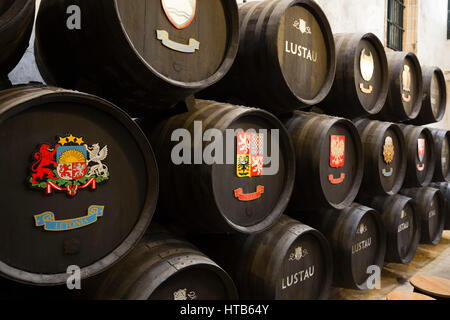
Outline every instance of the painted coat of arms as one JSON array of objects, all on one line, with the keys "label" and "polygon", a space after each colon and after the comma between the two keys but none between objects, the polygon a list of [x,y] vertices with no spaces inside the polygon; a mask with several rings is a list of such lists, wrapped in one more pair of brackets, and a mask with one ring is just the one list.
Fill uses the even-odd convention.
[{"label": "painted coat of arms", "polygon": [[336,168],[343,167],[345,162],[345,136],[341,136],[333,135],[331,137],[330,158],[330,166]]},{"label": "painted coat of arms", "polygon": [[98,183],[109,181],[110,174],[107,165],[103,163],[106,159],[108,155],[108,146],[101,148],[99,143],[89,146],[84,142],[83,137],[75,137],[71,134],[70,136],[59,138],[58,142],[54,147],[44,143],[39,147],[39,151],[33,155],[34,162],[31,168],[31,176],[28,182],[35,188],[45,190],[47,194],[52,194],[53,190],[66,192],[73,197],[81,190],[87,188],[96,189]]},{"label": "painted coat of arms", "polygon": [[417,169],[418,171],[422,171],[425,169],[425,165],[423,162],[425,154],[425,146],[426,144],[425,139],[421,138],[419,139],[418,140],[418,157],[421,164],[417,164]]},{"label": "painted coat of arms", "polygon": [[264,159],[263,146],[263,134],[256,134],[244,132],[241,132],[237,134],[238,141],[237,146],[237,177],[245,177],[262,176],[263,172],[263,163]]},{"label": "painted coat of arms", "polygon": [[195,16],[196,8],[196,0],[161,0],[164,11],[167,17],[172,24],[178,29],[182,29],[187,27],[191,23]]},{"label": "painted coat of arms", "polygon": [[[345,162],[345,135],[331,135],[330,146],[330,166],[333,168],[339,168],[344,166]],[[345,173],[341,172],[340,176],[336,179],[331,173],[328,178],[330,182],[335,185],[339,184],[343,182],[345,178]]]}]

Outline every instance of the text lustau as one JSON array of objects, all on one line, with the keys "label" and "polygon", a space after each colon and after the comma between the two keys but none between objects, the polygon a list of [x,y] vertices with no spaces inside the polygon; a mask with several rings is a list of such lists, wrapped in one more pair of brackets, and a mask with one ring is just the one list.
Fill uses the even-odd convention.
[{"label": "text lustau", "polygon": [[307,60],[309,60],[313,62],[317,62],[318,57],[318,53],[315,51],[294,43],[286,40],[285,45],[285,52],[290,54],[297,55]]},{"label": "text lustau", "polygon": [[371,237],[368,238],[368,239],[361,241],[353,245],[352,246],[352,254],[355,254],[371,246]]},{"label": "text lustau", "polygon": [[282,284],[281,282],[282,290],[283,290],[291,286],[295,285],[304,281],[305,280],[310,278],[314,276],[314,265],[313,265],[303,270],[290,275],[282,279]]}]

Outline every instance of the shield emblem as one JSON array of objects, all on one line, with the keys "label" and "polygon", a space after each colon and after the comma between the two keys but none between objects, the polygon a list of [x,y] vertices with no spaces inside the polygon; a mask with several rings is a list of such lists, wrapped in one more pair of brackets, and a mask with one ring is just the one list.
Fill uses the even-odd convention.
[{"label": "shield emblem", "polygon": [[394,150],[393,140],[390,136],[386,137],[384,146],[383,147],[383,151],[384,161],[388,164],[392,163],[394,156],[395,153]]},{"label": "shield emblem", "polygon": [[423,162],[425,151],[425,139],[418,139],[418,153],[419,161],[422,162]]},{"label": "shield emblem", "polygon": [[195,16],[196,8],[196,0],[161,0],[163,9],[169,21],[173,24],[175,28],[180,29],[186,28],[193,20]]},{"label": "shield emblem", "polygon": [[87,172],[87,151],[85,146],[61,146],[56,149],[57,170],[57,174],[61,179],[70,181],[79,179],[85,176]]},{"label": "shield emblem", "polygon": [[264,155],[263,151],[264,139],[263,134],[250,133],[244,132],[238,132],[237,135],[237,177],[249,177],[262,176],[263,172],[264,160]]},{"label": "shield emblem", "polygon": [[343,167],[345,162],[345,136],[331,135],[330,152],[330,166],[334,168],[336,168]]},{"label": "shield emblem", "polygon": [[374,63],[373,56],[370,50],[369,49],[369,54],[366,53],[366,49],[363,49],[361,53],[360,60],[360,68],[361,74],[363,79],[368,82],[372,79],[374,71]]},{"label": "shield emblem", "polygon": [[403,90],[409,92],[410,92],[411,77],[410,68],[408,65],[404,65],[403,68],[402,76],[402,80]]}]

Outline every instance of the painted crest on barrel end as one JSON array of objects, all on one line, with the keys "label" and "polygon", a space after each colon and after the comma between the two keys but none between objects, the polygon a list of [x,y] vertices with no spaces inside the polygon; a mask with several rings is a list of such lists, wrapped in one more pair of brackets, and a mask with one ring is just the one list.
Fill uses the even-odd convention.
[{"label": "painted crest on barrel end", "polygon": [[330,166],[336,168],[343,167],[345,162],[345,136],[332,135],[331,137],[330,152]]},{"label": "painted crest on barrel end", "polygon": [[[383,154],[384,162],[389,166],[393,161],[395,153],[394,148],[393,140],[391,136],[387,136],[383,147]],[[389,171],[385,169],[382,169],[382,173],[385,177],[389,177],[392,176],[393,172],[393,168],[391,167]]]},{"label": "painted crest on barrel end", "polygon": [[[330,148],[330,166],[333,168],[339,168],[344,166],[345,162],[345,135],[331,135]],[[337,185],[343,182],[345,178],[345,173],[341,171],[340,178],[335,178],[331,173],[328,178],[331,184]]]},{"label": "painted crest on barrel end", "polygon": [[425,167],[425,164],[423,163],[425,152],[425,143],[426,145],[425,139],[421,138],[419,139],[418,140],[418,149],[417,147],[418,153],[418,157],[421,164],[417,164],[417,170],[419,171],[423,171]]},{"label": "painted crest on barrel end", "polygon": [[[239,178],[252,177],[258,177],[263,175],[264,157],[264,135],[260,134],[245,132],[237,132],[237,147],[236,154],[237,152],[236,173]],[[251,201],[260,198],[264,191],[264,186],[258,184],[256,192],[248,194],[244,194],[243,188],[234,189],[234,196],[241,201]]]},{"label": "painted crest on barrel end", "polygon": [[402,90],[403,88],[402,99],[406,102],[410,102],[411,100],[411,96],[410,94],[411,90],[410,85],[411,87],[411,73],[410,68],[409,66],[405,64],[403,67],[402,76],[401,75],[402,81]]},{"label": "painted crest on barrel end", "polygon": [[172,24],[175,28],[180,29],[187,28],[193,20],[195,16],[196,10],[197,0],[161,0],[162,6],[165,13],[168,19]]},{"label": "painted crest on barrel end", "polygon": [[108,147],[104,146],[102,149],[98,143],[91,146],[86,145],[83,137],[76,137],[71,134],[66,137],[59,137],[57,144],[53,147],[47,144],[43,144],[39,147],[39,151],[33,154],[34,162],[31,168],[31,175],[29,182],[33,188],[45,190],[47,194],[52,194],[54,190],[66,192],[71,196],[75,196],[79,190],[90,188],[95,191],[97,184],[109,180],[109,171],[107,165],[103,163],[108,155]]}]

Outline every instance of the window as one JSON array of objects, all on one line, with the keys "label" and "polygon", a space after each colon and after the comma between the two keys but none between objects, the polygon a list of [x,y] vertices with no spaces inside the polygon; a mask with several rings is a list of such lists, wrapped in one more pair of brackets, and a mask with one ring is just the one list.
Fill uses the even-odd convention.
[{"label": "window", "polygon": [[450,39],[450,0],[448,2],[448,14],[447,29],[447,39]]},{"label": "window", "polygon": [[400,52],[403,48],[403,35],[404,31],[403,20],[404,20],[403,15],[405,6],[404,5],[404,0],[388,0],[387,28],[387,46],[392,49]]}]

